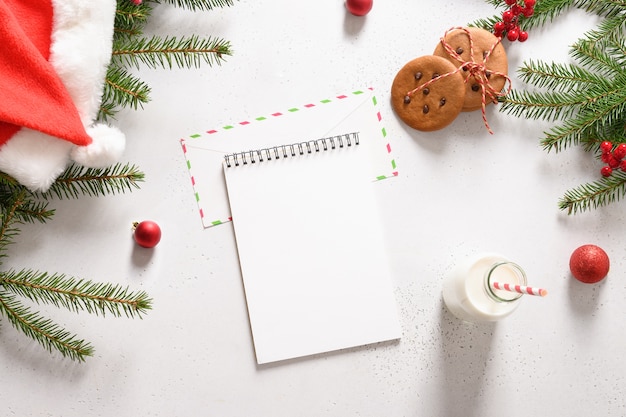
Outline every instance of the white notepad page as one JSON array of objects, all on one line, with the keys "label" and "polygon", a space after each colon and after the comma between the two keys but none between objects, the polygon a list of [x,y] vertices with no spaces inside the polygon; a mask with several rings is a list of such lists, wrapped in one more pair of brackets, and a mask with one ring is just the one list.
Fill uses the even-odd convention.
[{"label": "white notepad page", "polygon": [[384,239],[372,182],[366,174],[368,159],[367,147],[352,142],[352,146],[325,150],[322,143],[319,152],[306,153],[291,156],[292,148],[279,148],[281,158],[251,163],[249,153],[245,165],[239,156],[238,167],[231,158],[231,167],[223,166],[226,180],[257,362],[260,364],[400,338],[401,333],[384,244]]}]

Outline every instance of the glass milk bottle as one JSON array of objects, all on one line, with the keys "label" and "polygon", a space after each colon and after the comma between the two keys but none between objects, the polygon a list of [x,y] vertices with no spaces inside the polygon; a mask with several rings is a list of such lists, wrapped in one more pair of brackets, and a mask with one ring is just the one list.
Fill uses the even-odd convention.
[{"label": "glass milk bottle", "polygon": [[449,311],[459,318],[468,321],[482,322],[487,321],[497,321],[509,315],[518,307],[522,294],[494,289],[492,285],[495,281],[503,284],[520,285],[525,286],[527,282],[525,273],[521,267],[500,255],[488,253],[471,257],[460,263],[444,278],[443,287],[443,300]]}]

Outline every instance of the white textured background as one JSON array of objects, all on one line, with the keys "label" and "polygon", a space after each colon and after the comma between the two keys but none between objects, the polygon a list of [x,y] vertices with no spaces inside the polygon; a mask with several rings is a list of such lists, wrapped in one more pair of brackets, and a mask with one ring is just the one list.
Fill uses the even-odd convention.
[{"label": "white textured background", "polygon": [[[446,29],[492,15],[495,11],[483,1],[377,0],[370,14],[362,19],[347,14],[341,1],[240,1],[230,8],[195,14],[163,6],[156,10],[149,29],[162,35],[196,33],[230,39],[235,54],[221,67],[169,71],[141,69],[141,77],[151,85],[153,101],[142,110],[121,112],[116,122],[128,135],[127,161],[138,164],[148,176],[140,191],[120,196],[52,203],[58,212],[48,225],[25,227],[3,267],[37,269],[126,284],[150,292],[155,308],[142,320],[104,318],[49,309],[50,316],[95,344],[96,355],[81,365],[48,353],[3,321],[0,330],[0,405],[5,416],[306,416],[426,416],[431,417],[626,416],[625,313],[625,206],[621,204],[571,217],[559,211],[556,203],[565,190],[599,176],[598,162],[579,149],[549,155],[538,145],[545,123],[508,117],[489,107],[488,120],[496,134],[488,135],[478,112],[461,114],[449,128],[428,134],[411,130],[396,119],[389,104],[389,88],[396,73],[409,59],[430,54]],[[386,229],[404,334],[400,342],[347,350],[263,367],[255,365],[231,224],[202,230],[178,139],[192,133],[369,86],[375,87],[401,176],[378,184],[384,207]],[[546,299],[525,299],[514,315],[495,325],[461,324],[441,306],[441,279],[458,258],[481,251],[499,251],[524,266],[532,284],[549,289]],[[596,19],[575,10],[543,29],[531,31],[528,42],[507,47],[512,75],[526,58],[567,61],[567,47],[594,25]],[[609,277],[599,285],[583,285],[569,277],[568,262],[572,250],[585,243],[595,243],[608,251],[612,264]],[[130,237],[131,222],[150,218],[162,224],[163,240],[154,251],[139,250]]]}]

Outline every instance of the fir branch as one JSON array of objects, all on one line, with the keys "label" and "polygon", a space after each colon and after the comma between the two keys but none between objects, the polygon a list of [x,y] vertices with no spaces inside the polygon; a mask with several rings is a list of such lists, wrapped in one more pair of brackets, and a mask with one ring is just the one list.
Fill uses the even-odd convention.
[{"label": "fir branch", "polygon": [[3,186],[12,188],[21,187],[21,186],[17,180],[11,176],[1,171],[0,172],[0,185]]},{"label": "fir branch", "polygon": [[63,356],[80,361],[84,361],[85,357],[93,355],[93,349],[91,345],[83,340],[79,339],[51,320],[44,318],[39,314],[33,311],[19,302],[13,294],[0,290],[0,314],[4,315],[14,327],[38,342],[49,351],[58,350]]},{"label": "fir branch", "polygon": [[114,119],[118,111],[118,103],[109,100],[105,100],[103,96],[103,98],[96,118],[96,120],[100,122],[107,123]]},{"label": "fir branch", "polygon": [[6,255],[6,247],[13,242],[14,237],[19,234],[19,229],[14,225],[19,222],[18,210],[24,199],[26,194],[24,189],[21,193],[12,193],[2,196],[2,202],[0,214],[1,223],[0,224],[0,258],[5,257]]},{"label": "fir branch", "polygon": [[624,113],[626,110],[626,92],[615,89],[594,102],[588,104],[577,114],[575,118],[568,118],[559,125],[552,128],[541,142],[544,147],[547,151],[554,150],[558,152],[570,145],[575,144],[581,144],[589,143],[588,138],[595,138],[602,137],[615,131],[615,120],[624,120]]},{"label": "fir branch", "polygon": [[615,17],[619,17],[624,18],[626,13],[626,2],[621,0],[577,0],[576,3],[579,8],[583,9],[587,12],[594,13],[598,15],[610,18]]},{"label": "fir branch", "polygon": [[551,91],[545,92],[518,90],[513,90],[503,99],[502,104],[501,111],[519,117],[523,117],[533,119],[539,119],[555,121],[565,117],[570,117],[577,112],[577,108],[588,100],[583,93],[573,91],[567,92]]},{"label": "fir branch", "polygon": [[41,194],[42,197],[47,198],[53,196],[61,199],[66,198],[76,198],[80,195],[95,196],[102,196],[108,194],[117,194],[139,188],[138,183],[144,181],[144,173],[140,171],[135,165],[127,165],[117,164],[111,167],[101,169],[87,168],[76,165],[69,166],[64,173],[56,179],[47,192]]},{"label": "fir branch", "polygon": [[202,39],[195,35],[181,38],[171,37],[162,38],[156,35],[149,38],[144,37],[137,39],[120,40],[115,42],[112,57],[112,62],[120,66],[127,65],[140,68],[140,62],[151,68],[161,67],[170,69],[175,65],[181,68],[199,67],[203,61],[210,66],[215,64],[220,65],[226,55],[232,55],[230,42],[217,38],[210,38]]},{"label": "fir branch", "polygon": [[602,44],[605,42],[617,42],[623,35],[626,30],[626,19],[622,16],[614,16],[603,20],[598,24],[597,28],[587,32],[584,39],[588,42],[598,44]]},{"label": "fir branch", "polygon": [[600,180],[581,185],[573,189],[567,191],[559,202],[559,208],[562,210],[567,210],[568,214],[574,214],[607,205],[623,198],[626,194],[626,172],[615,170],[612,175],[608,177],[604,177]]},{"label": "fir branch", "polygon": [[31,193],[25,187],[12,188],[0,187],[0,201],[2,201],[0,208],[0,257],[6,256],[4,250],[9,244],[13,243],[13,238],[19,234],[19,229],[16,225],[24,223],[30,223],[36,221],[43,223],[53,215],[54,211],[47,208],[47,203],[35,201]]},{"label": "fir branch", "polygon": [[123,69],[111,64],[108,68],[102,96],[102,105],[101,109],[114,108],[114,106],[129,107],[136,109],[149,101],[150,87],[139,79],[131,75]]},{"label": "fir branch", "polygon": [[151,309],[152,301],[145,292],[131,292],[129,288],[109,283],[98,283],[88,280],[79,279],[61,274],[49,274],[45,272],[37,272],[30,270],[8,271],[0,274],[0,283],[6,290],[29,299],[39,304],[43,303],[65,308],[74,312],[85,311],[95,315],[109,313],[116,317],[124,316],[132,318],[141,316]]},{"label": "fir branch", "polygon": [[146,2],[136,5],[130,0],[117,0],[117,7],[114,22],[114,36],[124,35],[125,36],[131,36],[137,34],[141,34],[152,11],[152,7],[148,4]]},{"label": "fir branch", "polygon": [[582,65],[587,67],[591,70],[595,71],[608,77],[614,77],[624,71],[623,63],[624,57],[624,45],[617,44],[612,42],[608,45],[602,45],[582,40],[573,44],[570,51],[570,55]]},{"label": "fir branch", "polygon": [[211,10],[215,8],[221,8],[230,6],[234,5],[234,0],[149,0],[155,3],[163,3],[186,9],[193,11],[202,11]]},{"label": "fir branch", "polygon": [[587,89],[591,85],[597,85],[603,88],[608,87],[607,79],[583,68],[573,64],[549,63],[531,60],[525,63],[519,68],[518,73],[519,77],[524,83],[533,84],[535,87],[555,91],[566,91]]}]

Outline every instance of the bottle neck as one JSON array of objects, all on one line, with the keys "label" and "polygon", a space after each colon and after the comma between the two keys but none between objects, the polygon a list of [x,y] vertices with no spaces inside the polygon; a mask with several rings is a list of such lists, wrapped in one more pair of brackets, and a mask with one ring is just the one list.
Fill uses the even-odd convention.
[{"label": "bottle neck", "polygon": [[[484,279],[484,285],[486,294],[492,299],[497,302],[504,303],[511,303],[517,301],[523,294],[510,290],[502,289],[506,283],[512,286],[518,285],[525,286],[527,283],[525,271],[520,266],[513,262],[505,261],[495,263],[486,271]],[[499,284],[499,288],[495,287]]]}]

